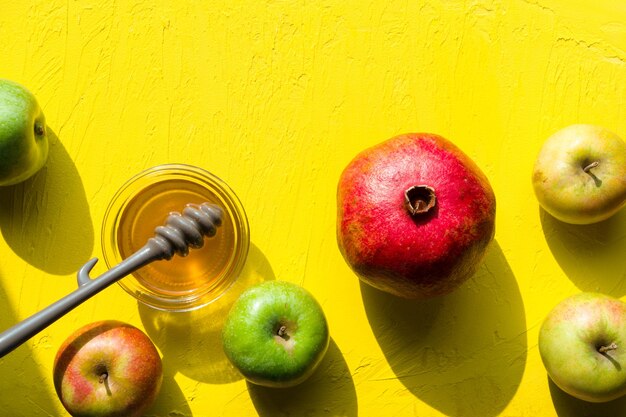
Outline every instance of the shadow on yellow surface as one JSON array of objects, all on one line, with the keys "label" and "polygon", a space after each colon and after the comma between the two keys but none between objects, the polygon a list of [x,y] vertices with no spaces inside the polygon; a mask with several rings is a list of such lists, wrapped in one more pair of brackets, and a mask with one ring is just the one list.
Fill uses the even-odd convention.
[{"label": "shadow on yellow surface", "polygon": [[221,334],[222,325],[233,303],[246,288],[257,283],[275,279],[272,269],[265,256],[253,243],[250,248],[247,260],[240,277],[225,294],[207,306],[191,312],[173,313],[162,312],[139,304],[139,313],[147,333],[162,352],[165,373],[173,374],[179,372],[190,378],[199,382],[217,384],[230,383],[243,378],[229,362],[222,349]]},{"label": "shadow on yellow surface", "polygon": [[[41,368],[35,360],[30,344],[24,344],[0,359],[0,416],[25,417],[49,416],[55,408],[54,403],[58,399],[51,397],[47,389],[52,376],[42,374]],[[7,297],[3,283],[10,277],[0,271],[0,332],[17,323],[17,317]],[[45,338],[34,338],[33,343],[49,343]]]},{"label": "shadow on yellow surface", "polygon": [[527,352],[527,342],[525,312],[517,282],[498,244],[493,241],[479,270],[466,284],[447,296],[419,301],[401,299],[361,284],[361,291],[368,319],[379,344],[396,378],[419,399],[448,416],[461,417],[490,417],[499,415],[516,393],[525,367]]},{"label": "shadow on yellow surface", "polygon": [[247,383],[248,391],[259,416],[264,417],[319,415],[354,417],[358,416],[358,405],[355,387],[347,364],[335,342],[331,339],[327,353],[318,368],[310,378],[295,387],[287,388],[269,388]]},{"label": "shadow on yellow surface", "polygon": [[556,386],[548,376],[550,392],[555,409],[559,417],[626,417],[626,396],[613,401],[602,403],[592,403],[580,400],[566,393]]},{"label": "shadow on yellow surface", "polygon": [[144,417],[159,417],[164,416],[187,417],[193,416],[192,412],[185,396],[171,374],[164,373],[163,380],[160,392],[152,406],[145,412]]},{"label": "shadow on yellow surface", "polygon": [[10,187],[0,187],[0,229],[5,240],[15,253],[31,265],[48,273],[63,275],[77,271],[90,257],[93,249],[94,232],[88,204],[80,176],[71,158],[54,132],[48,128],[50,147],[48,160],[45,166],[30,179]]},{"label": "shadow on yellow surface", "polygon": [[564,223],[556,219],[540,208],[540,217],[544,235],[553,255],[568,278],[582,291],[589,291],[605,293],[617,297],[626,296],[626,283],[624,279],[626,272],[626,263],[624,259],[626,252],[626,210],[622,210],[607,220],[589,225],[575,225]]}]

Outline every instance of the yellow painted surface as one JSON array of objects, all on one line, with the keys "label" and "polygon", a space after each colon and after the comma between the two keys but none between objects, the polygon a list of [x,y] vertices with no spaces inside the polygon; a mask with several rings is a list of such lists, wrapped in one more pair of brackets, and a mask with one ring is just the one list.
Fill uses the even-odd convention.
[{"label": "yellow painted surface", "polygon": [[[75,289],[75,271],[92,256],[102,258],[100,231],[105,209],[116,190],[133,174],[157,164],[179,162],[201,166],[225,180],[241,198],[250,220],[252,249],[236,291],[218,303],[193,314],[169,316],[141,307],[117,285],[104,291],[0,361],[0,416],[65,416],[52,384],[52,362],[58,346],[75,329],[94,320],[117,318],[143,328],[156,343],[164,359],[164,388],[148,416],[388,416],[515,417],[626,416],[626,399],[603,405],[588,405],[563,395],[549,383],[537,350],[538,327],[546,313],[565,296],[584,290],[602,291],[625,299],[626,212],[596,226],[572,227],[559,224],[541,213],[532,192],[529,172],[542,141],[555,130],[578,121],[603,125],[626,138],[626,4],[622,0],[310,1],[228,1],[0,0],[0,76],[24,83],[38,96],[54,135],[48,165],[28,183],[0,190],[0,324],[4,329]],[[498,202],[496,238],[478,274],[451,296],[420,303],[397,300],[361,286],[338,252],[335,238],[336,184],[341,171],[356,153],[391,136],[410,131],[434,131],[452,140],[479,164],[491,180]],[[219,325],[235,293],[253,282],[276,278],[302,284],[320,300],[329,320],[333,343],[319,371],[305,384],[285,391],[248,386],[226,361],[219,343]]]}]

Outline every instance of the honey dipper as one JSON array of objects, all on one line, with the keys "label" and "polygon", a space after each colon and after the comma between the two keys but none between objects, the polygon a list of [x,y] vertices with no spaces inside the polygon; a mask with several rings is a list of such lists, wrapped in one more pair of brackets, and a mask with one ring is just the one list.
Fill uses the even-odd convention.
[{"label": "honey dipper", "polygon": [[77,275],[78,289],[42,310],[8,329],[0,334],[0,357],[4,356],[80,304],[114,283],[138,269],[156,260],[169,260],[176,254],[185,257],[188,253],[190,248],[199,248],[203,246],[204,236],[213,237],[216,233],[217,229],[221,224],[223,214],[222,209],[215,205],[204,203],[199,205],[189,204],[183,209],[182,214],[175,212],[170,213],[165,222],[164,226],[155,227],[155,236],[149,239],[143,247],[100,276],[93,279],[88,275],[97,262],[98,258],[93,258],[80,268]]}]

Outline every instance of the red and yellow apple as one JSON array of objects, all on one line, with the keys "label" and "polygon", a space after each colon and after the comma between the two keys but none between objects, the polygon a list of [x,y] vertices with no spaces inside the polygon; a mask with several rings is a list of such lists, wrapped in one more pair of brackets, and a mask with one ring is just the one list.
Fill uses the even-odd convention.
[{"label": "red and yellow apple", "polygon": [[152,404],[159,392],[162,380],[162,363],[158,351],[145,333],[131,325],[113,320],[107,320],[86,325],[69,336],[60,347],[55,358],[53,373],[55,389],[63,405],[72,416],[89,417],[93,416],[108,417],[138,417]]}]

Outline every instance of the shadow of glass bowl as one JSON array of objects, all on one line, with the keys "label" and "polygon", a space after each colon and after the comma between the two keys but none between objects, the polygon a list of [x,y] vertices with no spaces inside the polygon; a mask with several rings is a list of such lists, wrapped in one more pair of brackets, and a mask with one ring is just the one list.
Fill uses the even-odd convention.
[{"label": "shadow of glass bowl", "polygon": [[251,244],[247,259],[241,274],[232,286],[222,296],[202,308],[185,312],[167,312],[154,309],[138,302],[138,306],[141,320],[147,333],[162,352],[165,372],[179,372],[196,381],[205,383],[222,384],[241,380],[242,376],[231,364],[223,351],[221,333],[224,321],[232,305],[243,291],[251,286],[264,281],[275,279],[272,269],[264,255],[255,245]]}]

